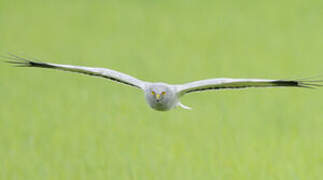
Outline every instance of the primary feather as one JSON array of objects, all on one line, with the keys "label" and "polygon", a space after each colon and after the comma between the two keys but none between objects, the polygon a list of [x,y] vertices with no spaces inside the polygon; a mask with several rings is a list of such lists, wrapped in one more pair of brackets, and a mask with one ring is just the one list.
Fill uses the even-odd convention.
[{"label": "primary feather", "polygon": [[66,65],[49,63],[39,62],[24,58],[11,54],[10,53],[11,57],[5,57],[11,61],[5,61],[12,64],[14,64],[19,67],[34,67],[45,68],[54,69],[73,72],[81,73],[89,75],[94,76],[102,77],[114,81],[132,86],[142,89],[144,89],[145,83],[142,81],[129,75],[113,70],[105,68],[86,67],[82,66]]},{"label": "primary feather", "polygon": [[211,79],[196,81],[180,85],[177,85],[177,90],[180,95],[184,95],[185,94],[194,92],[210,90],[231,89],[236,89],[254,87],[300,87],[311,88],[319,86],[322,86],[322,84],[318,84],[323,81],[307,81],[285,80],[279,80],[257,79],[242,79],[222,78],[218,78],[216,79]]}]

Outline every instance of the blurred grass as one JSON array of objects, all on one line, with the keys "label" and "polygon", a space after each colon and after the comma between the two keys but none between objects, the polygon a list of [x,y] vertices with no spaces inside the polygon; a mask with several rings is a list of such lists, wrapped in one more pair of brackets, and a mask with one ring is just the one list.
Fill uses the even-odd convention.
[{"label": "blurred grass", "polygon": [[[183,98],[183,103],[193,107],[192,112],[178,109],[165,113],[153,111],[146,105],[141,91],[100,79],[68,73],[34,69],[13,68],[5,64],[0,64],[0,179],[285,179],[320,179],[323,174],[323,131],[322,90],[290,89],[254,89],[242,91],[220,91],[191,94]],[[29,1],[3,0],[0,4],[0,53],[13,52],[58,63],[106,67],[128,73],[144,80],[177,83],[215,77],[301,78],[322,73],[323,42],[322,1],[222,1],[182,1],[147,1],[143,0],[107,1],[96,0],[92,1],[47,1],[33,0]]]}]

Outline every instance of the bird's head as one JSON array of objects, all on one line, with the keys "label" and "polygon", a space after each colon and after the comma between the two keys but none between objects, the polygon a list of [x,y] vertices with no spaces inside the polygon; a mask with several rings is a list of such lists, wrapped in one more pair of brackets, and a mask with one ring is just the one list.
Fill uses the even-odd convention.
[{"label": "bird's head", "polygon": [[155,85],[150,88],[148,93],[149,93],[150,98],[157,102],[158,104],[158,102],[162,102],[163,100],[167,99],[168,96],[172,93],[167,86],[159,85],[155,84],[157,85]]},{"label": "bird's head", "polygon": [[145,90],[145,96],[146,100],[150,106],[151,107],[154,109],[161,111],[165,111],[170,109],[176,106],[178,100],[176,94],[176,90],[171,88],[175,88],[173,86],[163,83],[151,83]]}]

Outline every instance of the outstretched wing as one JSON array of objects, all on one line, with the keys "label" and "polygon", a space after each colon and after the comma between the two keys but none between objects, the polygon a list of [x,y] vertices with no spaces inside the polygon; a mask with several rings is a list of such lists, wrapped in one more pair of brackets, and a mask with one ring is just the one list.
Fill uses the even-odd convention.
[{"label": "outstretched wing", "polygon": [[9,61],[5,61],[8,63],[14,64],[19,67],[32,67],[47,68],[60,70],[74,72],[81,73],[93,76],[102,77],[114,81],[125,84],[142,89],[144,89],[145,83],[145,82],[135,78],[131,76],[117,71],[104,68],[98,68],[79,66],[67,65],[55,64],[51,63],[39,62],[26,58],[17,56],[12,54],[9,54],[9,56],[0,56],[3,58]]},{"label": "outstretched wing", "polygon": [[177,93],[180,95],[183,95],[188,93],[208,90],[231,89],[245,88],[254,87],[302,87],[311,88],[321,86],[323,86],[322,81],[318,80],[308,81],[286,80],[278,80],[256,79],[239,79],[223,78],[220,78],[216,79],[210,79],[192,82],[180,85],[176,85],[177,89]]}]

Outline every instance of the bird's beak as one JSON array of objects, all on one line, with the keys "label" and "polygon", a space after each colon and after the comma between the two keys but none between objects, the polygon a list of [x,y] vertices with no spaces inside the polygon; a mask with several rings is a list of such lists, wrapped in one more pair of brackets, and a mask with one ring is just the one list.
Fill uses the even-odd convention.
[{"label": "bird's beak", "polygon": [[159,100],[160,100],[160,94],[156,94],[156,99]]}]

